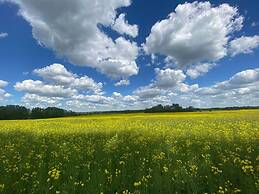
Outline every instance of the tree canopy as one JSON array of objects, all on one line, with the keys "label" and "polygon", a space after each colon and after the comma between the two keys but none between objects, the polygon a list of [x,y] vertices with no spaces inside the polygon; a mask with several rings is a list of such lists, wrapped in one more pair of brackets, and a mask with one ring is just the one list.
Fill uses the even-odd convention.
[{"label": "tree canopy", "polygon": [[0,120],[28,119],[32,119],[49,118],[62,117],[67,116],[71,116],[76,115],[76,113],[71,111],[67,111],[63,109],[54,107],[42,108],[37,107],[35,108],[29,109],[23,106],[15,105],[8,105],[6,106],[0,106]]}]

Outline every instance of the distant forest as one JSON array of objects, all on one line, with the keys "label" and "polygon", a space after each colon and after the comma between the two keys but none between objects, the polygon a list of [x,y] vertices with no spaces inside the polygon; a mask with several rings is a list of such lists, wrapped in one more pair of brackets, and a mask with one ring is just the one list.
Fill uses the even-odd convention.
[{"label": "distant forest", "polygon": [[78,115],[77,113],[54,107],[42,108],[37,107],[35,108],[29,109],[23,106],[15,105],[9,105],[5,106],[0,106],[0,120],[6,120],[25,119],[33,119],[52,118],[69,116],[73,116]]},{"label": "distant forest", "polygon": [[33,119],[54,118],[71,116],[86,115],[99,114],[122,113],[150,113],[173,112],[188,112],[205,111],[224,110],[228,110],[251,109],[259,109],[259,106],[253,106],[235,107],[213,108],[196,108],[192,106],[187,107],[185,108],[181,106],[178,104],[167,105],[163,105],[159,104],[150,108],[148,108],[140,110],[132,110],[110,111],[87,112],[77,112],[69,111],[59,108],[54,107],[42,108],[37,107],[30,109],[27,108],[23,106],[15,105],[0,106],[0,120],[4,120]]}]

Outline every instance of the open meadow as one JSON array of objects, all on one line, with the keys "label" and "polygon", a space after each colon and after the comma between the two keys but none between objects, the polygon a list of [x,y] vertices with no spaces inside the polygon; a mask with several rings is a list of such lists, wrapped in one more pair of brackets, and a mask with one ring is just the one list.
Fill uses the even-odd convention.
[{"label": "open meadow", "polygon": [[31,120],[0,121],[0,193],[6,193],[43,194],[47,193],[60,194],[78,194],[145,193],[163,194],[178,193],[243,193],[250,194],[257,193],[259,189],[259,110],[242,110],[238,111],[222,111],[190,113],[132,114],[94,115],[53,119]]}]

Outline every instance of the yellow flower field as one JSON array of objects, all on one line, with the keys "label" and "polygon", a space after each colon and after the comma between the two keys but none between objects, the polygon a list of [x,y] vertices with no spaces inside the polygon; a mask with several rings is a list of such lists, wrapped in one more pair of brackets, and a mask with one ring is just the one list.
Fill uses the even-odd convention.
[{"label": "yellow flower field", "polygon": [[259,192],[259,110],[244,110],[240,111],[221,111],[194,113],[129,114],[97,115],[52,119],[8,121],[0,121],[0,193],[6,193],[43,194],[47,193],[60,194],[87,193],[91,194],[130,193],[163,193],[167,194],[174,193],[255,193]]}]

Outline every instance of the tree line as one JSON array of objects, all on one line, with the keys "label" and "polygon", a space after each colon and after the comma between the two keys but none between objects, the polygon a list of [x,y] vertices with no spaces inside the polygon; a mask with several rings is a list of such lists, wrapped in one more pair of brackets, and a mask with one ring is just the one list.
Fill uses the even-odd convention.
[{"label": "tree line", "polygon": [[183,107],[178,104],[166,105],[159,104],[159,105],[154,106],[150,108],[145,109],[144,111],[145,113],[162,112],[191,112],[200,110],[197,108],[192,107],[194,106],[190,106],[186,108]]},{"label": "tree line", "polygon": [[197,108],[192,106],[184,107],[178,104],[166,105],[159,104],[150,108],[135,110],[126,110],[108,111],[100,111],[84,113],[80,113],[81,115],[85,115],[104,114],[118,114],[123,113],[127,114],[139,113],[152,113],[171,112],[188,112],[207,111],[228,110],[232,110],[251,109],[259,109],[259,106],[244,106],[238,107],[240,106],[227,107],[223,107],[205,108]]},{"label": "tree line", "polygon": [[259,106],[241,106],[223,107],[205,108],[196,108],[192,106],[187,107],[185,108],[181,106],[178,104],[167,105],[163,105],[159,104],[159,105],[154,106],[150,108],[145,109],[144,111],[145,113],[149,113],[156,112],[154,113],[165,112],[187,112],[204,111],[209,111],[226,110],[233,110],[250,109],[259,109]]},{"label": "tree line", "polygon": [[190,106],[185,108],[181,106],[178,104],[167,105],[163,105],[159,104],[159,105],[154,106],[150,108],[145,109],[143,112],[147,113],[158,112],[156,113],[163,112],[187,112],[204,111],[209,111],[226,110],[234,110],[251,109],[259,109],[259,106],[241,106],[223,107],[205,108],[196,108],[192,106]]},{"label": "tree line", "polygon": [[5,106],[0,106],[0,120],[6,120],[25,119],[34,119],[49,118],[53,118],[69,116],[73,116],[77,115],[77,113],[70,111],[65,110],[60,108],[53,107],[43,108],[36,107],[31,109],[29,109],[23,106],[15,105],[9,105]]},{"label": "tree line", "polygon": [[112,114],[129,113],[151,113],[168,112],[189,112],[200,111],[204,109],[202,109],[196,108],[192,106],[187,107],[185,108],[179,105],[180,104],[165,105],[159,104],[150,108],[135,110],[126,110],[108,111],[101,111],[86,113],[80,113],[83,114],[91,115],[94,114]]},{"label": "tree line", "polygon": [[108,114],[131,113],[149,113],[172,112],[187,112],[204,111],[227,110],[253,109],[259,109],[259,106],[253,106],[233,107],[205,108],[196,108],[192,106],[187,107],[183,107],[178,104],[166,105],[159,104],[150,108],[143,109],[139,110],[131,110],[109,111],[86,112],[77,112],[69,111],[59,108],[54,107],[42,108],[37,107],[30,109],[27,108],[23,106],[15,105],[0,106],[0,120],[31,119],[55,118],[61,117],[72,116],[84,115],[101,114]]}]

